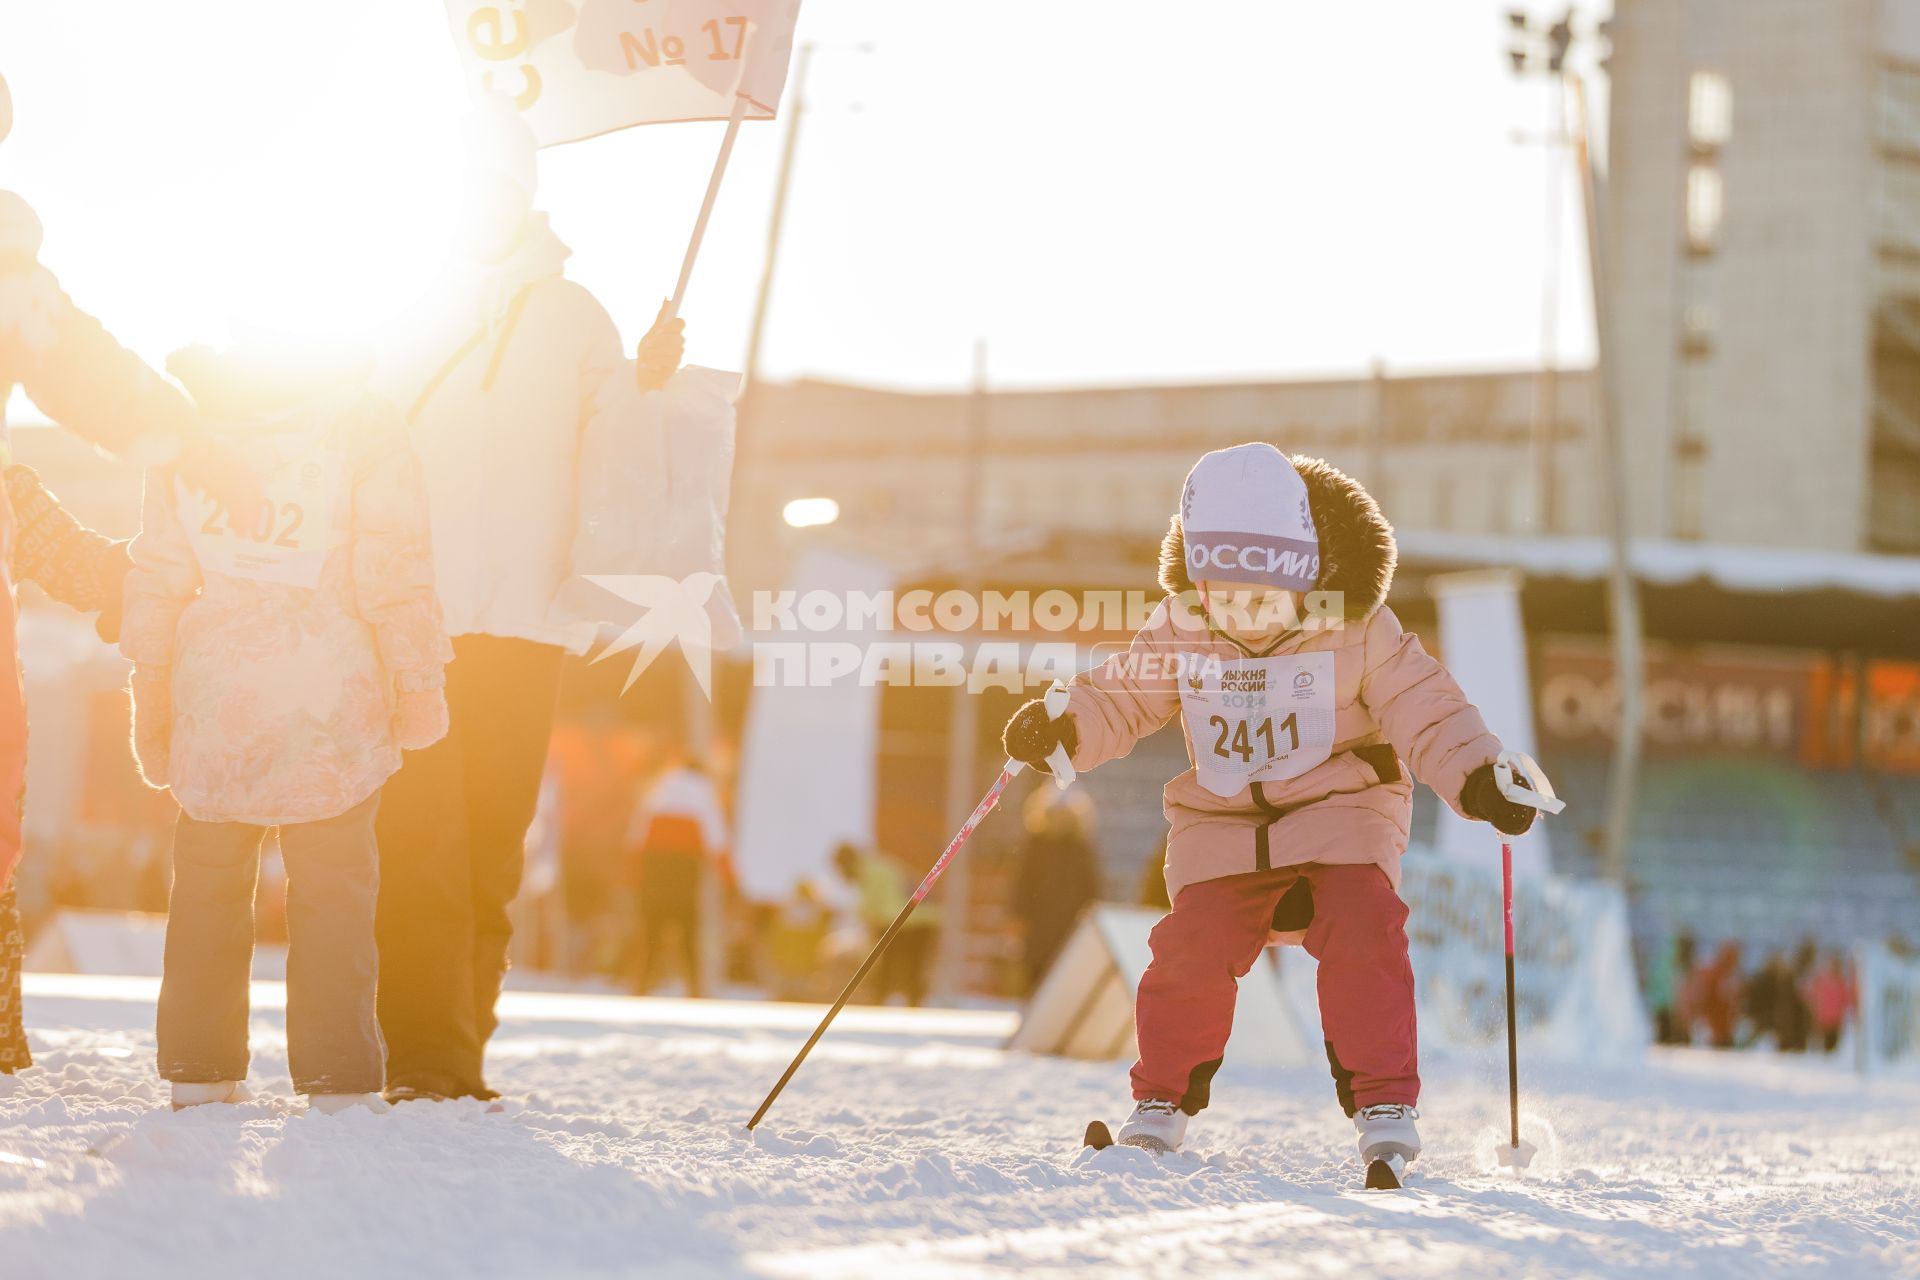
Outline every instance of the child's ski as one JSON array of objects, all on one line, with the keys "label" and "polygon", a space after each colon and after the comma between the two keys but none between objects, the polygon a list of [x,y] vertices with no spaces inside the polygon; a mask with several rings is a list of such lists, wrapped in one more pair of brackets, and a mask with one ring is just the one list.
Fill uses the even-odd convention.
[{"label": "child's ski", "polygon": [[1149,1135],[1136,1136],[1125,1143],[1117,1143],[1105,1122],[1096,1120],[1089,1123],[1083,1138],[1083,1146],[1087,1149],[1097,1151],[1118,1145],[1126,1145],[1159,1156],[1175,1154],[1177,1149]]},{"label": "child's ski", "polygon": [[1405,1167],[1405,1160],[1396,1154],[1371,1161],[1368,1165],[1364,1184],[1368,1190],[1385,1190],[1402,1189],[1402,1177]]}]

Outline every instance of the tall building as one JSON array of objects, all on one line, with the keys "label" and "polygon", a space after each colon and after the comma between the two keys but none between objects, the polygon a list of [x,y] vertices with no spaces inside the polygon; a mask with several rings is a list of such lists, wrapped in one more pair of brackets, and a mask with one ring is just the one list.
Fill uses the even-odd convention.
[{"label": "tall building", "polygon": [[1920,0],[1617,0],[1609,28],[1608,265],[1617,405],[1632,459],[1631,518],[1635,535],[1845,551],[1920,551]]}]

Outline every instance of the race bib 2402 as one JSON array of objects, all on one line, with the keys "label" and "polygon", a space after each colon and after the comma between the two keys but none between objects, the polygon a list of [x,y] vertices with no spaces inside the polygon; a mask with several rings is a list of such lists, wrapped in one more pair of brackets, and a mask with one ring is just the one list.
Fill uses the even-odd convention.
[{"label": "race bib 2402", "polygon": [[262,477],[263,503],[256,519],[243,527],[222,504],[176,480],[177,507],[204,573],[311,588],[318,585],[332,541],[335,503],[341,490],[346,466],[335,451],[317,447],[276,465]]}]

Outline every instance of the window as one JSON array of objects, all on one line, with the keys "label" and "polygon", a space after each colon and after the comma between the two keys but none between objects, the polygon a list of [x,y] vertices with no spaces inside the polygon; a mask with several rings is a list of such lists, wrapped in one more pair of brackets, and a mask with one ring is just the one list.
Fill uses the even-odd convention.
[{"label": "window", "polygon": [[1911,159],[1889,156],[1882,161],[1879,178],[1877,218],[1877,232],[1882,248],[1909,254],[1920,253],[1920,168]]},{"label": "window", "polygon": [[1686,222],[1689,248],[1696,253],[1710,253],[1716,247],[1724,214],[1724,196],[1722,178],[1718,170],[1708,164],[1696,164],[1689,170],[1686,194]]},{"label": "window", "polygon": [[1877,105],[1879,141],[1890,150],[1909,154],[1920,153],[1920,72],[1903,68],[1885,68],[1880,73]]},{"label": "window", "polygon": [[1689,137],[1696,150],[1711,151],[1725,145],[1730,138],[1732,122],[1731,92],[1727,79],[1718,72],[1696,71],[1691,75],[1689,90]]}]

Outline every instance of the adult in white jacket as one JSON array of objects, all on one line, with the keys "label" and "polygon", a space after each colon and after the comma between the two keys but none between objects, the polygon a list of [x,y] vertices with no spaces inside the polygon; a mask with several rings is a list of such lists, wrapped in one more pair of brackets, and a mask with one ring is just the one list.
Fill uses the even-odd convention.
[{"label": "adult in white jacket", "polygon": [[491,1097],[481,1066],[507,961],[510,904],[520,885],[525,835],[534,815],[565,653],[593,634],[557,603],[577,523],[577,454],[603,382],[624,377],[657,389],[677,369],[683,348],[681,321],[661,319],[641,343],[638,366],[625,358],[615,325],[590,292],[561,274],[568,251],[532,205],[535,144],[509,108],[477,118],[466,209],[471,228],[447,282],[392,348],[386,389],[406,411],[428,489],[438,588],[455,657],[446,672],[450,731],[438,745],[411,754],[384,789],[377,822],[381,857],[379,1016],[388,1047],[387,1089],[391,1098]]}]

